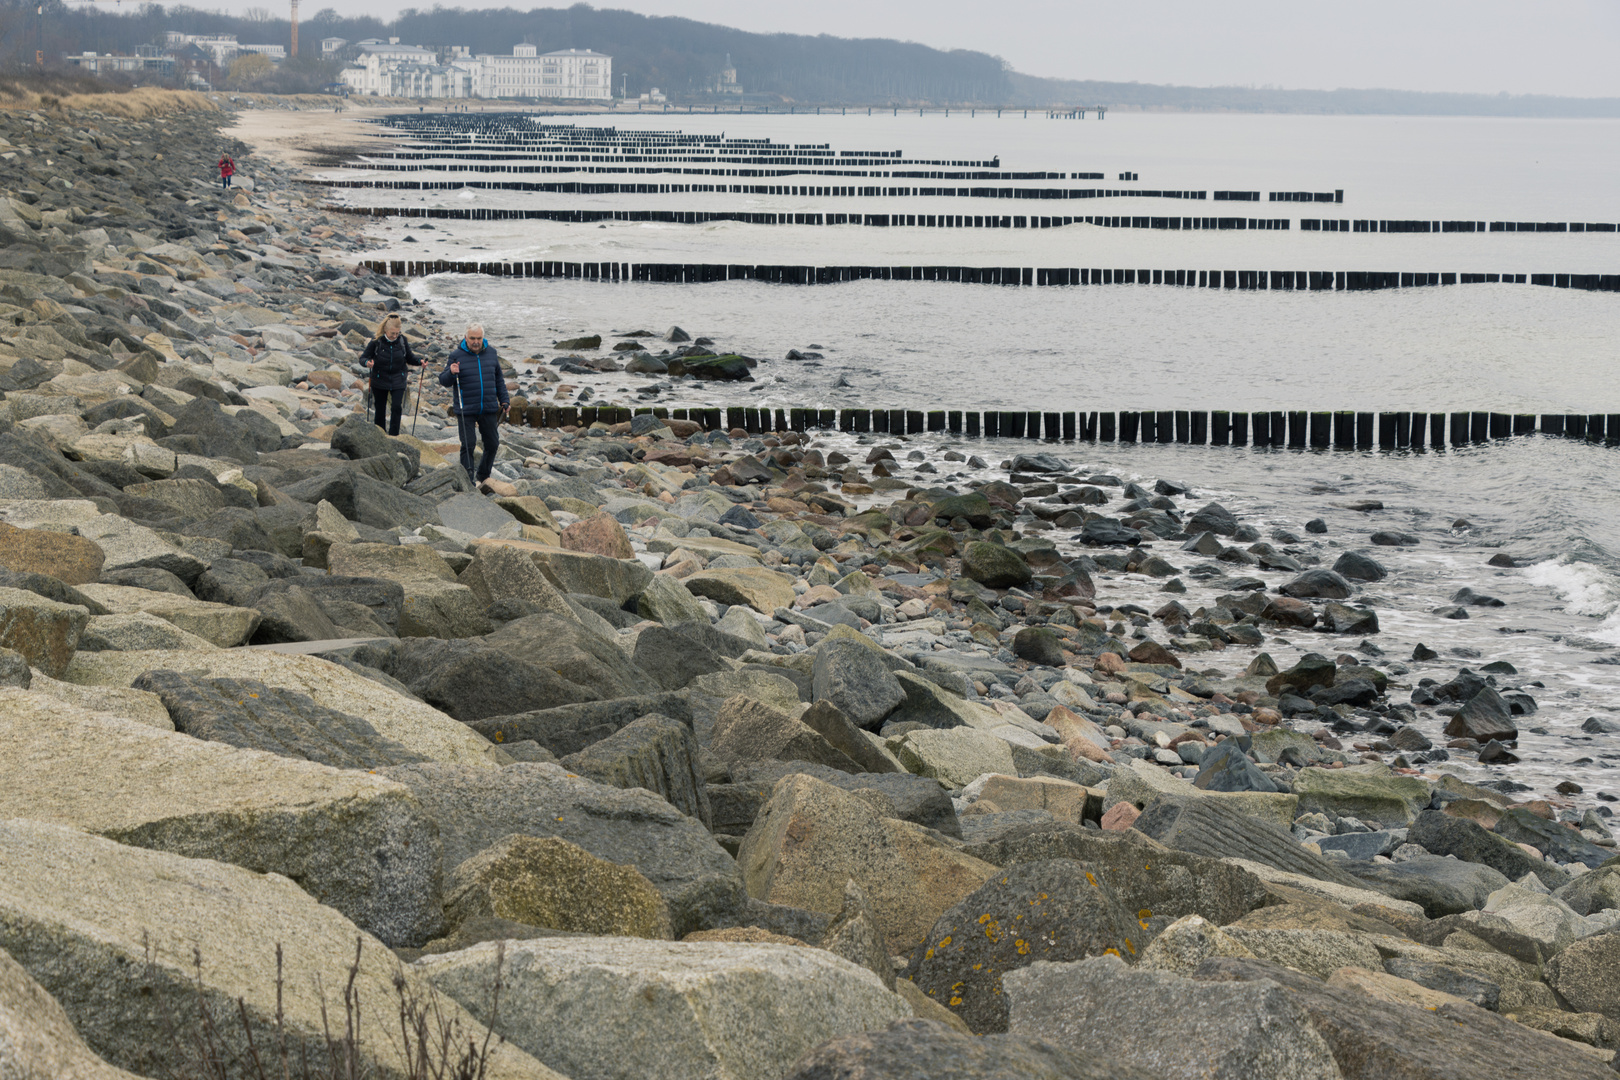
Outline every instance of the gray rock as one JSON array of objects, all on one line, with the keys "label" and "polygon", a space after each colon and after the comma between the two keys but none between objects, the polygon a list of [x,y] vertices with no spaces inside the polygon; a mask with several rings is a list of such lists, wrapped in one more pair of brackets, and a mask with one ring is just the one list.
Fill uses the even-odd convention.
[{"label": "gray rock", "polygon": [[[332,1009],[341,1027],[344,1010],[338,999],[349,986],[368,1026],[399,1013],[395,975],[418,1001],[431,995],[430,984],[333,907],[319,902],[287,877],[114,842],[61,826],[26,820],[0,821],[0,864],[7,868],[0,896],[0,958],[12,958],[59,1004],[67,1022],[54,1061],[78,1066],[70,1030],[105,1061],[143,1076],[188,1075],[196,1066],[190,1041],[199,1004],[219,1019],[215,1046],[225,1060],[243,1062],[249,1053],[238,1019],[244,1013],[259,1050],[277,1045],[277,946],[282,956],[280,1008],[290,1060],[326,1061]],[[409,1075],[396,1042],[384,1037],[361,1040],[355,1066],[363,1075]],[[490,1079],[561,1080],[520,1050],[495,1054]],[[9,1051],[0,1050],[8,1075],[113,1080],[115,1069],[45,1069],[13,1073]],[[456,1004],[445,1001],[441,1013],[475,1041],[484,1029]],[[8,1031],[18,1013],[0,1009],[0,1031]],[[350,978],[359,945],[359,971]]]},{"label": "gray rock", "polygon": [[441,524],[436,503],[350,468],[339,468],[281,487],[283,494],[313,506],[324,500],[330,503],[348,520],[384,530],[400,526],[411,529],[430,524]]},{"label": "gray rock", "polygon": [[686,697],[679,692],[617,698],[605,701],[581,702],[544,709],[491,717],[472,722],[470,728],[497,744],[532,740],[559,757],[574,754],[603,739],[643,716],[655,714],[666,716],[690,724],[693,713]]},{"label": "gray rock", "polygon": [[1331,850],[1344,852],[1347,857],[1353,860],[1371,860],[1377,856],[1387,854],[1404,842],[1403,832],[1380,830],[1316,838],[1316,844],[1325,852]]},{"label": "gray rock", "polygon": [[861,728],[875,731],[886,717],[905,701],[907,696],[899,681],[884,663],[878,650],[854,641],[831,639],[818,646],[812,676],[815,701],[829,701],[846,717]]},{"label": "gray rock", "polygon": [[1559,822],[1552,822],[1524,808],[1510,807],[1504,810],[1493,831],[1516,843],[1527,844],[1540,850],[1546,858],[1562,863],[1578,862],[1594,869],[1615,858],[1615,852],[1611,849],[1598,846],[1588,841],[1578,832]]},{"label": "gray rock", "polygon": [[269,599],[275,594],[296,589],[312,595],[328,621],[346,626],[359,625],[362,616],[368,616],[384,636],[398,636],[405,600],[405,589],[397,582],[371,577],[301,575],[297,577],[274,578],[253,593],[250,606],[267,613],[255,636],[285,635],[283,641],[322,640],[297,636],[313,628],[292,619],[304,610],[301,606],[280,604]]},{"label": "gray rock", "polygon": [[88,1048],[59,1004],[28,972],[5,952],[0,949],[0,1025],[0,1067],[8,1077],[61,1077],[76,1080],[139,1080],[135,1075],[108,1064]]},{"label": "gray rock", "polygon": [[1609,908],[1620,909],[1620,863],[1580,875],[1553,894],[1566,903],[1579,914],[1587,915]]},{"label": "gray rock", "polygon": [[709,749],[716,759],[728,763],[776,760],[809,762],[853,773],[861,770],[855,762],[832,746],[823,736],[788,713],[742,695],[736,695],[725,700],[715,716]]},{"label": "gray rock", "polygon": [[1574,942],[1549,961],[1546,968],[1546,980],[1577,1012],[1601,1012],[1612,1020],[1620,1020],[1620,933],[1611,931]]},{"label": "gray rock", "polygon": [[1279,987],[1305,1013],[1332,1051],[1344,1080],[1537,1080],[1555,1075],[1573,1080],[1603,1080],[1614,1075],[1605,1063],[1559,1039],[1530,1032],[1527,1028],[1470,1004],[1442,1005],[1433,1011],[1376,1000],[1357,990],[1327,986],[1315,978],[1263,960],[1212,959],[1202,963],[1193,975],[1219,993],[1234,993],[1245,987]]},{"label": "gray rock", "polygon": [[[549,938],[510,943],[505,951],[500,1020],[507,1041],[575,1080],[707,1080],[726,1077],[781,1077],[801,1055],[836,1037],[884,1027],[910,1012],[871,972],[819,949],[780,945],[709,942],[681,943],[608,936],[604,938]],[[496,945],[486,944],[448,955],[422,958],[416,966],[440,991],[479,1016],[488,1016],[487,991],[499,962]],[[588,1014],[589,1024],[572,1020]]]},{"label": "gray rock", "polygon": [[846,882],[844,905],[821,936],[819,947],[873,972],[887,989],[894,990],[896,982],[895,971],[876,920],[862,891],[853,880]]},{"label": "gray rock", "polygon": [[408,638],[392,643],[382,669],[406,685],[414,695],[466,724],[497,716],[505,716],[530,706],[546,707],[599,698],[598,690],[569,681],[548,664],[525,661],[491,644],[494,634],[482,639],[446,641],[432,638]]},{"label": "gray rock", "polygon": [[[732,670],[723,659],[698,641],[665,626],[650,626],[634,632],[633,638],[620,638],[620,649],[627,653],[634,667],[648,675],[656,688],[667,691],[679,690],[701,675]],[[634,642],[626,648],[626,640]]]},{"label": "gray rock", "polygon": [[733,766],[733,785],[716,785],[723,787],[741,787],[749,784],[764,791],[747,817],[747,824],[751,824],[755,815],[777,780],[792,773],[802,773],[850,792],[868,791],[880,794],[892,810],[891,816],[960,839],[962,830],[950,797],[935,780],[904,773],[881,774],[866,772],[851,775],[829,767],[803,762],[761,762]]},{"label": "gray rock", "polygon": [[1353,594],[1353,588],[1345,578],[1333,570],[1314,569],[1306,571],[1278,588],[1278,593],[1298,599],[1345,599]]},{"label": "gray rock", "polygon": [[195,397],[176,416],[165,444],[177,436],[190,436],[196,440],[196,449],[191,451],[212,458],[220,458],[248,465],[258,464],[258,452],[277,451],[282,441],[279,430],[268,418],[249,408],[233,416],[225,412],[219,403],[206,397]]},{"label": "gray rock", "polygon": [[1009,1002],[1002,983],[1007,974],[1040,961],[1071,961],[1104,954],[1136,955],[1132,936],[1137,922],[1105,882],[1099,881],[1089,865],[1065,859],[1015,863],[944,913],[912,955],[906,975],[926,994],[959,1015],[977,1035],[1007,1031]]},{"label": "gray rock", "polygon": [[[256,564],[236,559],[212,560],[208,569],[199,576],[191,591],[200,600],[243,607],[254,606],[255,593],[270,581],[269,576]],[[261,619],[261,631],[264,624]]]},{"label": "gray rock", "polygon": [[1444,728],[1447,736],[1470,738],[1482,743],[1492,740],[1511,741],[1518,738],[1518,729],[1512,720],[1510,706],[1494,688],[1485,686],[1467,700],[1460,711],[1454,714]]},{"label": "gray rock", "polygon": [[1396,956],[1383,960],[1384,970],[1391,975],[1409,980],[1427,988],[1447,993],[1486,1009],[1495,1011],[1501,995],[1501,986],[1477,974],[1435,962]]},{"label": "gray rock", "polygon": [[657,684],[618,649],[576,621],[547,612],[514,620],[484,638],[485,642],[523,662],[538,666],[587,691],[565,700],[529,703],[506,711],[511,712],[595,698],[608,699],[645,694],[658,689]]},{"label": "gray rock", "polygon": [[1550,888],[1559,888],[1570,880],[1568,874],[1554,865],[1535,858],[1506,838],[1486,830],[1476,822],[1434,810],[1421,812],[1408,831],[1408,841],[1440,856],[1453,855],[1458,859],[1487,866],[1515,882],[1532,871]]},{"label": "gray rock", "polygon": [[0,587],[0,646],[20,654],[29,664],[54,678],[60,678],[66,671],[89,619],[89,612],[83,607],[58,603],[32,591]]},{"label": "gray rock", "polygon": [[4,690],[0,692],[0,817],[40,816],[129,845],[231,863],[256,872],[281,874],[389,944],[416,945],[433,936],[441,921],[438,828],[405,789],[368,773],[342,770],[193,738],[103,713],[92,713],[32,690]]},{"label": "gray rock", "polygon": [[438,512],[443,526],[477,537],[482,537],[517,524],[517,520],[512,514],[484,496],[471,493],[460,493],[438,504]]},{"label": "gray rock", "polygon": [[1387,570],[1375,560],[1361,552],[1345,552],[1336,560],[1331,569],[1346,579],[1357,581],[1381,581],[1387,576]]},{"label": "gray rock", "polygon": [[[1269,893],[1261,881],[1246,870],[1214,858],[1161,848],[1133,832],[1102,832],[1062,822],[1017,828],[993,841],[969,846],[963,852],[996,866],[1009,867],[1024,862],[1051,859],[1071,859],[1087,864],[1098,878],[1112,889],[1128,912],[1150,912],[1144,918],[1172,921],[1194,914],[1223,927],[1268,902]],[[1141,927],[1138,949],[1146,945],[1150,931]]]},{"label": "gray rock", "polygon": [[1167,846],[1198,855],[1241,858],[1320,880],[1361,888],[1359,881],[1301,847],[1292,834],[1265,820],[1250,816],[1215,798],[1161,795],[1148,805],[1133,827]]},{"label": "gray rock", "polygon": [[1117,956],[1104,956],[1072,963],[1040,963],[1013,973],[1006,980],[1011,1034],[1044,1039],[1064,1049],[1087,1053],[1106,1045],[1111,1058],[1157,1076],[1241,1080],[1263,1077],[1287,1077],[1291,1080],[1342,1080],[1332,1051],[1304,1009],[1280,986],[1263,982],[1210,984],[1167,972],[1131,969]]},{"label": "gray rock", "polygon": [[835,749],[855,763],[862,771],[872,773],[897,773],[901,771],[893,760],[881,752],[875,744],[829,700],[824,699],[815,703],[800,716],[800,722],[818,733]]},{"label": "gray rock", "polygon": [[1220,792],[1245,791],[1276,792],[1276,785],[1250,761],[1235,739],[1229,739],[1205,752],[1193,785],[1200,790]]},{"label": "gray rock", "polygon": [[829,1041],[796,1062],[784,1080],[1022,1080],[1155,1080],[1156,1075],[1111,1060],[1111,1055],[1094,1051],[1079,1057],[1041,1040],[1010,1035],[968,1036],[928,1019],[912,1018],[895,1022],[888,1030],[840,1037]]},{"label": "gray rock", "polygon": [[453,866],[510,834],[561,837],[610,862],[636,866],[669,903],[673,932],[678,936],[719,923],[743,903],[743,888],[736,864],[700,823],[651,792],[613,787],[569,775],[556,765],[519,763],[494,771],[429,762],[383,770],[383,775],[407,786],[439,826],[444,842],[444,863]]},{"label": "gray rock", "polygon": [[246,749],[267,751],[285,757],[311,761],[336,768],[366,770],[429,760],[378,734],[365,719],[321,706],[305,694],[246,679],[205,679],[165,670],[147,672],[134,682],[133,688],[157,694],[174,723],[175,730],[196,738]]},{"label": "gray rock", "polygon": [[689,724],[653,713],[635,720],[610,736],[562,760],[564,768],[598,782],[619,788],[642,788],[662,795],[673,807],[698,820],[706,827],[712,827],[712,816],[698,761],[700,750]]}]

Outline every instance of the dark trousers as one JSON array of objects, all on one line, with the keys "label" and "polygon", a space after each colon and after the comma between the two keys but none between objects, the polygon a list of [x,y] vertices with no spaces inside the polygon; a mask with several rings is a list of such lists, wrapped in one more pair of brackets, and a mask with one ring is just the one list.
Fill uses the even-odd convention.
[{"label": "dark trousers", "polygon": [[[490,475],[499,446],[500,412],[458,416],[461,466],[475,483],[485,481]],[[475,473],[474,456],[480,434],[483,442],[482,456],[477,460]]]},{"label": "dark trousers", "polygon": [[[406,390],[404,388],[392,389],[372,388],[375,411],[374,421],[376,425],[385,429],[389,435],[399,435],[402,410]],[[391,410],[391,417],[385,425],[385,414]]]},{"label": "dark trousers", "polygon": [[231,180],[232,179],[230,174],[224,174],[222,177],[222,187],[226,189],[230,189],[232,185]]}]

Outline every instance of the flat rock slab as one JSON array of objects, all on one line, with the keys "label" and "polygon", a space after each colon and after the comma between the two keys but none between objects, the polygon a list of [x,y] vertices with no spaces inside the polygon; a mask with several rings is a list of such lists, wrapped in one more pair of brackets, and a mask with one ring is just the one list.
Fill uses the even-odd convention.
[{"label": "flat rock slab", "polygon": [[114,653],[79,653],[64,679],[80,685],[129,687],[146,671],[169,670],[197,677],[252,679],[307,695],[319,705],[365,719],[381,735],[430,760],[460,763],[488,769],[498,768],[495,748],[489,741],[433,707],[321,658],[238,648],[205,653],[161,650]]},{"label": "flat rock slab", "polygon": [[1087,1054],[1074,1054],[1041,1040],[1006,1035],[974,1036],[946,1028],[941,1022],[918,1017],[897,1022],[885,1031],[848,1035],[830,1041],[799,1060],[783,1080],[827,1080],[831,1078],[857,1077],[863,1080],[1160,1080],[1156,1075],[1112,1060],[1105,1046]]},{"label": "flat rock slab", "polygon": [[250,649],[288,655],[317,655],[355,647],[364,644],[387,641],[392,639],[377,637],[356,637],[313,641],[291,642],[246,646]]},{"label": "flat rock slab", "polygon": [[89,619],[88,610],[82,606],[59,603],[27,590],[0,587],[0,646],[21,654],[29,664],[54,677],[61,677],[68,666]]},{"label": "flat rock slab", "polygon": [[375,776],[196,739],[104,714],[89,713],[34,691],[0,690],[0,817],[29,817],[77,828],[135,846],[233,863],[256,871],[281,873],[390,944],[420,944],[437,931],[441,920],[438,828],[406,789]]},{"label": "flat rock slab", "polygon": [[173,671],[152,671],[137,678],[134,689],[156,693],[174,722],[175,730],[196,738],[313,762],[335,768],[367,770],[428,760],[383,737],[364,719],[320,706],[307,695],[274,687],[255,680],[193,678]]},{"label": "flat rock slab", "polygon": [[511,834],[565,839],[606,861],[637,867],[669,903],[672,928],[677,937],[730,918],[744,901],[743,889],[734,860],[698,821],[681,813],[658,795],[639,789],[620,789],[573,776],[556,764],[518,763],[493,772],[437,762],[391,768],[380,773],[409,787],[442,830],[445,865],[453,867]]},{"label": "flat rock slab", "polygon": [[[746,1080],[781,1077],[797,1058],[832,1038],[887,1026],[912,1011],[869,971],[822,950],[773,944],[648,941],[636,937],[538,939],[507,944],[500,1028],[508,1041],[575,1080]],[[422,958],[415,966],[442,992],[478,1016],[485,1016],[483,998],[496,966],[496,945],[486,943],[455,954]]]},{"label": "flat rock slab", "polygon": [[1606,1063],[1573,1043],[1531,1029],[1468,1003],[1441,1005],[1433,1011],[1377,1000],[1360,991],[1330,986],[1279,964],[1243,959],[1209,959],[1196,968],[1193,979],[1207,983],[1219,996],[1253,993],[1249,988],[1277,987],[1304,1011],[1330,1048],[1344,1080],[1548,1080],[1612,1080],[1614,1073]]},{"label": "flat rock slab", "polygon": [[[341,996],[359,945],[359,969],[353,984],[366,1022],[375,1025],[399,1014],[393,981],[399,962],[385,946],[334,909],[317,902],[285,877],[255,873],[224,863],[131,847],[62,826],[27,820],[0,820],[0,947],[53,997],[89,1048],[113,1065],[146,1076],[186,1075],[186,1067],[165,1030],[172,1017],[196,1014],[198,995],[221,1023],[222,1050],[233,1057],[246,1054],[236,1003],[240,998],[258,1047],[273,1046],[278,944],[283,952],[282,1004],[293,1061],[306,1051],[312,1063],[325,1062],[321,991],[339,1026],[344,1022]],[[516,1047],[497,1050],[489,1076],[515,1080],[562,1080]],[[385,1037],[365,1039],[360,1066],[394,1076],[408,1074],[394,1042]],[[484,1028],[452,1001],[441,1005],[475,1039]],[[427,993],[426,982],[406,968],[405,984],[419,996]],[[33,1075],[99,1078],[104,1074],[45,1071]],[[194,965],[194,948],[203,957],[200,975]]]},{"label": "flat rock slab", "polygon": [[83,586],[80,591],[115,615],[142,612],[156,616],[220,648],[228,648],[245,643],[260,623],[260,615],[255,609],[191,599],[149,589],[115,585],[92,584]]},{"label": "flat rock slab", "polygon": [[1316,1030],[1305,1010],[1278,986],[1261,983],[1212,985],[1163,971],[1128,968],[1118,956],[1105,956],[1072,963],[1038,963],[1007,975],[1011,1033],[1044,1040],[1066,1050],[1085,1054],[1107,1046],[1109,1058],[1162,1077],[1238,1080],[1272,1077],[1294,1080],[1342,1080],[1328,1044]]}]

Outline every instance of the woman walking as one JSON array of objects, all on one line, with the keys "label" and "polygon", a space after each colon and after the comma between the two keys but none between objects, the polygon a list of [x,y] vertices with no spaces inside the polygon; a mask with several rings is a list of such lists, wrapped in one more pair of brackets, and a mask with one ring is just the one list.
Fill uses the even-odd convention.
[{"label": "woman walking", "polygon": [[390,435],[397,436],[399,432],[404,398],[408,385],[408,368],[424,366],[425,361],[416,358],[408,340],[403,336],[401,320],[398,315],[387,315],[379,326],[376,335],[367,345],[361,357],[370,371],[370,384],[375,405],[374,422]]},{"label": "woman walking", "polygon": [[222,155],[218,165],[223,189],[230,189],[232,185],[232,178],[236,170],[235,162],[227,155]]},{"label": "woman walking", "polygon": [[[453,411],[458,417],[461,463],[469,478],[481,488],[490,476],[499,446],[499,422],[509,406],[509,396],[496,349],[485,340],[482,325],[474,323],[466,328],[464,339],[451,351],[448,364],[439,377],[440,384],[453,388]],[[475,466],[475,454],[480,436],[483,442],[483,451]]]}]

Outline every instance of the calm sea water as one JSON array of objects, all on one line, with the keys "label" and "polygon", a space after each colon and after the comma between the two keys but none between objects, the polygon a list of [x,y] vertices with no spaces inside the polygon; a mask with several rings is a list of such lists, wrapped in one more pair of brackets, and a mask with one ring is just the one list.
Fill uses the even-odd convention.
[{"label": "calm sea water", "polygon": [[[880,280],[804,288],[740,282],[696,286],[440,278],[414,285],[448,319],[478,318],[509,354],[544,356],[558,337],[679,326],[761,359],[754,385],[676,385],[657,400],[667,404],[1082,410],[1201,408],[1620,413],[1615,385],[1620,296],[1518,285],[1477,285],[1364,293],[1256,293],[1132,286],[1031,289]],[[1299,217],[1619,221],[1620,121],[1112,114],[1103,122],[979,112],[978,116],[647,116],[614,118],[619,127],[711,133],[947,158],[999,157],[1007,170],[1137,172],[1136,184],[1081,180],[1064,186],[1345,191],[1344,204],[1228,203],[1133,199],[1044,204],[1047,213],[1237,215],[1294,219],[1289,232],[1159,232],[1078,226],[1042,231],[519,223],[379,221],[376,258],[869,265],[909,264],[1570,273],[1620,272],[1620,234],[1365,235],[1297,232]],[[1048,447],[1086,469],[1182,480],[1260,525],[1294,530],[1318,515],[1330,525],[1316,552],[1329,564],[1341,549],[1363,549],[1372,530],[1402,528],[1423,538],[1419,547],[1373,551],[1394,573],[1366,592],[1379,608],[1386,661],[1406,660],[1419,640],[1444,654],[1406,676],[1448,678],[1458,666],[1508,659],[1541,705],[1521,740],[1522,765],[1472,772],[1512,778],[1546,792],[1563,779],[1620,795],[1620,736],[1584,736],[1581,721],[1620,713],[1620,667],[1598,663],[1620,650],[1620,450],[1537,436],[1466,448],[1394,453],[1071,444]],[[755,210],[854,213],[1030,213],[1034,204],[1001,200],[702,195],[569,196],[464,190],[421,193],[344,190],[333,197],[356,205]],[[910,439],[948,477],[947,444],[981,455],[994,467],[1028,443]],[[1506,601],[1459,623],[1433,613],[1463,585]],[[1102,587],[1108,599],[1158,605],[1157,583],[1120,574]],[[644,376],[593,378],[598,400],[640,404]],[[1267,647],[1284,665],[1306,649],[1332,652],[1356,643],[1306,634]],[[1534,562],[1508,571],[1484,565],[1499,550]],[[1233,649],[1208,661],[1231,673],[1253,654]],[[1368,515],[1335,504],[1377,497],[1387,509]],[[786,362],[786,349],[814,347],[822,361]]]}]

